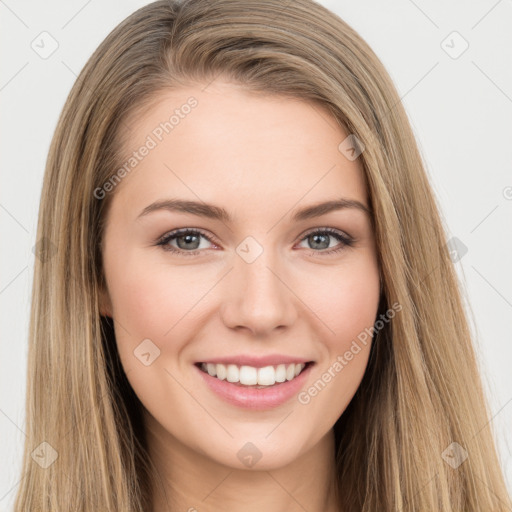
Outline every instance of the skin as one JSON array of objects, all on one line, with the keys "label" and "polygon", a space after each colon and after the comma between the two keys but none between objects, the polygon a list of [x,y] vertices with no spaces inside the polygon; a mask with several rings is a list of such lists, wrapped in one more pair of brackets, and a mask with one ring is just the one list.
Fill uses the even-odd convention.
[{"label": "skin", "polygon": [[[141,146],[154,128],[193,95],[199,103],[116,187],[107,218],[103,254],[107,288],[101,297],[101,313],[115,319],[115,333],[122,365],[134,390],[144,405],[150,455],[161,478],[154,486],[154,512],[167,510],[234,511],[337,511],[333,426],[358,389],[366,367],[371,343],[366,344],[307,405],[295,398],[276,408],[256,412],[228,404],[209,389],[193,365],[208,358],[239,354],[288,354],[315,361],[304,389],[310,388],[349,348],[359,334],[373,325],[377,314],[380,282],[375,242],[369,215],[351,207],[299,222],[290,220],[296,209],[344,196],[369,206],[361,160],[350,161],[337,148],[347,136],[323,107],[302,100],[259,95],[220,79],[210,84],[163,92],[155,105],[127,123],[131,128],[124,139],[127,155]],[[137,218],[146,205],[169,197],[208,202],[224,208],[234,217],[230,223],[182,212],[160,210]],[[199,251],[199,255],[174,254],[155,244],[159,238],[177,228],[199,228],[215,240],[199,237],[200,242],[175,239],[167,243],[179,251]],[[256,239],[264,251],[250,265],[235,250],[248,235]],[[133,353],[145,338],[159,348],[161,354],[147,367]],[[236,455],[247,442],[254,443],[263,457],[249,469]],[[330,235],[316,241],[308,231],[329,227],[355,239],[351,248]],[[338,253],[325,254],[331,248],[342,248]]]}]

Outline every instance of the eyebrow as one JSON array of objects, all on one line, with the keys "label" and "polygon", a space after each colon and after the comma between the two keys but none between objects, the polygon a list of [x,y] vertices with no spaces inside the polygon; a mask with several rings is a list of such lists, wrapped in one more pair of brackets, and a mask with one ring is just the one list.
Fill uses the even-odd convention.
[{"label": "eyebrow", "polygon": [[[173,199],[165,199],[153,203],[144,208],[137,218],[138,219],[147,215],[153,212],[162,210],[186,213],[198,216],[209,218],[227,223],[233,222],[231,216],[224,208],[214,205],[206,203],[187,200]],[[302,221],[321,216],[334,211],[349,209],[355,209],[360,211],[371,217],[371,210],[361,202],[353,199],[342,198],[314,204],[295,212],[291,219],[294,221]]]}]

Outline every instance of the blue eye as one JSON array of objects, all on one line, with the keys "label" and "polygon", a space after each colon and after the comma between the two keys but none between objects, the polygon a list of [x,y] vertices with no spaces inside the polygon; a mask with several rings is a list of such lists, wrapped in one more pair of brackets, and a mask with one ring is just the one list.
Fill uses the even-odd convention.
[{"label": "blue eye", "polygon": [[[169,233],[160,238],[156,245],[161,246],[164,250],[181,255],[192,256],[199,254],[201,250],[209,247],[201,247],[201,238],[206,239],[209,243],[214,243],[210,237],[200,230],[187,228],[183,228]],[[307,233],[300,241],[310,241],[316,248],[322,250],[313,250],[311,254],[332,254],[340,251],[347,247],[353,246],[355,240],[350,237],[337,230],[330,228],[322,228]],[[339,247],[329,248],[330,243],[329,239],[334,239],[340,242]],[[175,240],[178,247],[171,245]],[[327,247],[322,247],[327,242]]]},{"label": "blue eye", "polygon": [[[348,247],[352,247],[354,244],[354,239],[337,230],[330,228],[323,228],[321,229],[317,229],[306,234],[301,241],[308,240],[317,248],[323,249],[320,251],[313,251],[314,253],[327,254],[331,254],[336,253]],[[340,242],[339,247],[329,248],[330,243],[329,238],[333,238]],[[326,242],[327,239],[327,247],[322,247]],[[327,249],[329,250],[322,250]]]}]

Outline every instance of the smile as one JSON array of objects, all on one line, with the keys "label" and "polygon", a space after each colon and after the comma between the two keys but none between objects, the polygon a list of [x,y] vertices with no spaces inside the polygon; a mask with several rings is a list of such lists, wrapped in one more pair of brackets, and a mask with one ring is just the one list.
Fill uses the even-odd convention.
[{"label": "smile", "polygon": [[234,364],[198,363],[199,368],[204,372],[220,380],[224,380],[235,385],[259,388],[263,388],[290,381],[299,376],[304,368],[311,363],[298,363],[271,365],[258,368],[246,365],[239,366]]}]

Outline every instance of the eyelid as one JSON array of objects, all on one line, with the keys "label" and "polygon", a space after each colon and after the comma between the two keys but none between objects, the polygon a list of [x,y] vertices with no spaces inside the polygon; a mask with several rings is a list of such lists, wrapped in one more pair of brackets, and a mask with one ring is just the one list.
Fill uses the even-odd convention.
[{"label": "eyelid", "polygon": [[213,235],[210,234],[200,228],[196,228],[192,227],[190,228],[178,228],[174,230],[170,230],[163,235],[159,237],[156,241],[157,244],[171,237],[177,237],[181,234],[196,233],[200,234],[213,243],[220,245],[220,244]]},{"label": "eyelid", "polygon": [[301,241],[310,234],[318,232],[322,232],[322,233],[326,232],[330,234],[335,234],[341,236],[350,241],[356,241],[353,237],[344,231],[339,229],[329,227],[316,227],[312,228],[301,234],[298,240]]}]

